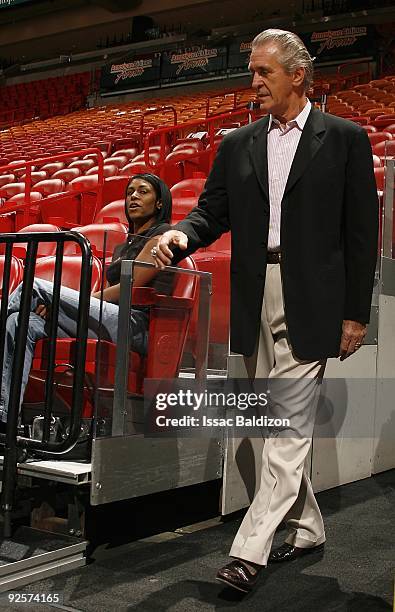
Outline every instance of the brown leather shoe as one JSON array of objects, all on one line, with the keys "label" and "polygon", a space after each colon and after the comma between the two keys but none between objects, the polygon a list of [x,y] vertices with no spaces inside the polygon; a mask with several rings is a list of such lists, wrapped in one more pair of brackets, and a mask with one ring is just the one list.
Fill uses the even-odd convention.
[{"label": "brown leather shoe", "polygon": [[249,593],[254,587],[258,580],[260,570],[257,570],[256,574],[251,573],[243,563],[239,560],[234,560],[220,569],[217,574],[216,580],[220,581],[233,588],[245,593]]},{"label": "brown leather shoe", "polygon": [[324,543],[316,546],[306,548],[296,547],[285,542],[284,544],[275,550],[270,553],[268,560],[269,563],[291,561],[304,555],[314,553],[323,552],[324,548]]}]

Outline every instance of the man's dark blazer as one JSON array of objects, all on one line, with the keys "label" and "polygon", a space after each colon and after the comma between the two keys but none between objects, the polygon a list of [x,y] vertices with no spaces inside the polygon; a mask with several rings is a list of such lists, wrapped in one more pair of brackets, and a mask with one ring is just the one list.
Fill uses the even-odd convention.
[{"label": "man's dark blazer", "polygon": [[[343,318],[365,323],[369,321],[372,290],[377,253],[378,221],[378,203],[370,144],[366,132],[358,125],[312,108],[303,130],[290,172],[282,201],[281,228],[281,265],[286,323],[294,356],[302,360],[315,360],[339,355]],[[253,354],[257,341],[265,279],[270,209],[268,191],[267,142],[268,116],[228,134],[221,144],[197,207],[174,227],[188,234],[188,253],[213,242],[224,232],[231,230],[231,350],[246,355]]]}]

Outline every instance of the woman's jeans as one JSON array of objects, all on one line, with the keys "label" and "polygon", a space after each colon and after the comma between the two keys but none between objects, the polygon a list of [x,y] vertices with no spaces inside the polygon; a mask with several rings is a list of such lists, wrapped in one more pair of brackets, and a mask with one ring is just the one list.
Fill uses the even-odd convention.
[{"label": "woman's jeans", "polygon": [[[53,290],[53,282],[35,278],[32,293],[31,312],[29,320],[22,380],[20,404],[22,402],[32,363],[36,341],[48,336],[48,322],[34,312],[39,304],[50,306],[52,302]],[[6,423],[7,417],[15,344],[22,289],[21,283],[9,297],[6,331],[0,405],[0,420]],[[100,324],[100,300],[91,296],[88,324],[88,338],[105,340],[117,342],[119,306],[103,300],[102,304],[101,327]],[[76,338],[79,296],[79,292],[62,286],[60,294],[58,326],[58,338]],[[130,338],[130,349],[144,355],[147,351],[148,325],[149,316],[146,311],[132,309],[129,328]]]}]

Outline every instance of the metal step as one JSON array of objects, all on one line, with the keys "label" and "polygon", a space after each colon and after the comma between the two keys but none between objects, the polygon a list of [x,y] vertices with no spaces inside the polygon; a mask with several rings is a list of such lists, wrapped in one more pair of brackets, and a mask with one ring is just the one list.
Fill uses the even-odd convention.
[{"label": "metal step", "polygon": [[[40,478],[74,485],[80,485],[89,483],[91,479],[91,463],[83,461],[49,460],[30,460],[17,464],[17,472],[19,476],[32,477]],[[2,467],[4,459],[0,454],[0,474],[2,471]]]},{"label": "metal step", "polygon": [[0,593],[26,585],[32,582],[82,566],[86,564],[86,559],[84,555],[88,543],[75,538],[42,531],[28,527],[19,527],[10,539],[2,539],[0,545]]}]

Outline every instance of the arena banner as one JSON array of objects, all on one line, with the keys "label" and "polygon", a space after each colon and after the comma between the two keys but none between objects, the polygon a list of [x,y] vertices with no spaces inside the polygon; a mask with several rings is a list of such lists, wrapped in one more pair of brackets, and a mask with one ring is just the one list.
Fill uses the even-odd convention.
[{"label": "arena banner", "polygon": [[242,72],[248,72],[248,67],[249,59],[251,51],[251,44],[254,36],[249,36],[239,37],[235,39],[230,43],[229,47],[228,62],[228,66],[229,72],[233,73]]},{"label": "arena banner", "polygon": [[22,5],[27,3],[31,1],[32,0],[0,0],[0,9],[3,8],[11,8],[18,5]]},{"label": "arena banner", "polygon": [[160,78],[160,71],[161,53],[148,54],[137,56],[133,55],[114,62],[103,67],[101,73],[101,89],[107,91],[130,90],[153,86],[159,86]]},{"label": "arena banner", "polygon": [[376,49],[376,39],[374,26],[351,26],[334,30],[316,31],[306,34],[302,34],[301,37],[312,56],[316,57],[316,62],[327,61],[334,59],[344,60],[369,56],[375,53]]},{"label": "arena banner", "polygon": [[163,84],[175,83],[192,81],[196,79],[207,78],[226,73],[227,63],[227,46],[216,47],[207,45],[199,45],[199,46],[183,49],[182,48],[162,53],[162,62],[161,79]]}]

